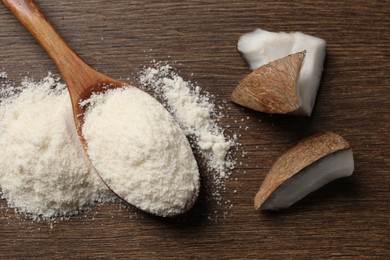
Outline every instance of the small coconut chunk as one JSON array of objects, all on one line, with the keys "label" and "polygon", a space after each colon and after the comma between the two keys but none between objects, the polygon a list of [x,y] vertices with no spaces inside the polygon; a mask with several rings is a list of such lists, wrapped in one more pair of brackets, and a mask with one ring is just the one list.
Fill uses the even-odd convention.
[{"label": "small coconut chunk", "polygon": [[236,103],[248,108],[267,113],[278,113],[282,114],[294,112],[301,106],[301,101],[297,89],[297,83],[305,55],[305,51],[296,53],[271,62],[258,68],[241,80],[231,95],[231,100]]},{"label": "small coconut chunk", "polygon": [[352,175],[354,168],[354,162],[352,150],[349,144],[344,138],[337,134],[330,132],[315,135],[300,142],[285,152],[274,164],[265,179],[256,195],[254,204],[256,209],[269,210],[277,210],[289,207],[293,204],[324,185],[338,178],[345,177]]},{"label": "small coconut chunk", "polygon": [[288,55],[306,50],[307,54],[299,76],[298,84],[298,90],[299,96],[302,101],[301,107],[291,114],[302,116],[310,116],[314,105],[322,73],[325,52],[326,42],[322,39],[298,32],[290,33],[281,32],[277,33],[259,29],[253,32],[242,35],[239,40],[237,46],[238,50],[243,56],[252,70],[256,69],[270,62],[284,57]]}]

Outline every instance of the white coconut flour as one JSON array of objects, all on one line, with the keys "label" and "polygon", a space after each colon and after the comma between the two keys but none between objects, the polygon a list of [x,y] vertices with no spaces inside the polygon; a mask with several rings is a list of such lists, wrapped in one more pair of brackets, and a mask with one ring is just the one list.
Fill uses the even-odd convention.
[{"label": "white coconut flour", "polygon": [[88,146],[88,154],[92,163],[107,185],[117,194],[131,204],[145,211],[161,216],[170,216],[183,213],[193,205],[199,191],[199,171],[189,143],[178,125],[166,109],[156,100],[148,94],[141,90],[133,87],[116,89],[93,95],[90,99],[81,103],[82,106],[87,106],[82,132]]},{"label": "white coconut flour", "polygon": [[[26,79],[20,87],[14,87],[10,84],[5,84],[0,100],[0,188],[2,197],[6,199],[9,206],[22,213],[30,215],[34,218],[40,217],[45,219],[49,218],[69,216],[89,208],[96,201],[113,200],[111,193],[92,170],[86,161],[74,127],[71,105],[65,85],[60,83],[50,75],[38,82]],[[3,79],[7,75],[3,73]]]}]

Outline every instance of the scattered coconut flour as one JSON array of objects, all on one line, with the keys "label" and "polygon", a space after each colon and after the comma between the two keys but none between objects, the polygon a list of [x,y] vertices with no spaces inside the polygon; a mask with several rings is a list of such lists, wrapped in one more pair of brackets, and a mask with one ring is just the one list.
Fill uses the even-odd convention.
[{"label": "scattered coconut flour", "polygon": [[0,79],[7,79],[8,77],[8,73],[7,75],[6,71],[2,70],[4,71],[0,71]]},{"label": "scattered coconut flour", "polygon": [[[18,211],[34,218],[53,219],[59,217],[67,217],[88,209],[96,202],[111,201],[114,197],[93,171],[86,161],[74,127],[71,105],[65,85],[60,83],[50,75],[38,82],[26,78],[17,88],[8,82],[4,83],[0,97],[0,195],[7,200],[8,205]],[[5,79],[8,75],[4,72],[0,72],[0,77]]]},{"label": "scattered coconut flour", "polygon": [[161,216],[172,216],[185,212],[194,204],[199,192],[199,174],[198,167],[190,146],[184,134],[174,119],[160,103],[144,91],[134,87],[107,90],[105,93],[95,94],[89,99],[80,103],[82,107],[87,107],[82,132],[88,146],[88,154],[93,165],[108,186],[117,194],[131,204],[147,212]]},{"label": "scattered coconut flour", "polygon": [[153,90],[157,97],[161,97],[165,101],[165,105],[175,117],[186,134],[186,135],[195,137],[195,146],[200,149],[201,153],[208,162],[208,166],[209,170],[217,172],[219,178],[227,178],[234,166],[234,161],[229,153],[231,147],[234,146],[234,141],[225,137],[223,130],[216,122],[219,116],[216,112],[215,105],[207,93],[202,95],[200,87],[194,85],[190,82],[186,81],[174,72],[172,67],[167,64],[156,63],[154,67],[145,68],[140,74],[140,83],[143,88]]}]

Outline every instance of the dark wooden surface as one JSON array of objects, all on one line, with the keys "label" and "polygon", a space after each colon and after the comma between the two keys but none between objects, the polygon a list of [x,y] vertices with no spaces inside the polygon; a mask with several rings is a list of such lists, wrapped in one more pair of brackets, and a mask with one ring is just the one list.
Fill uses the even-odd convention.
[{"label": "dark wooden surface", "polygon": [[[241,146],[236,154],[239,162],[228,183],[224,198],[231,201],[234,207],[230,210],[204,199],[204,194],[193,211],[187,216],[171,220],[156,218],[111,204],[96,208],[85,216],[75,217],[67,221],[33,223],[22,216],[5,209],[6,201],[0,201],[0,258],[115,258],[294,258],[318,258],[341,257],[356,259],[365,257],[384,259],[390,257],[390,194],[389,190],[390,140],[389,100],[390,46],[390,1],[216,1],[160,1],[122,0],[114,1],[92,0],[81,1],[39,0],[38,3],[58,30],[83,59],[101,71],[113,77],[135,82],[136,73],[152,59],[174,62],[181,75],[196,82],[205,90],[215,95],[218,102],[227,99],[239,79],[249,71],[236,50],[236,43],[240,35],[258,27],[273,31],[301,31],[326,39],[328,45],[323,78],[312,118],[308,119],[266,115],[242,109],[230,103],[225,113],[230,117],[223,120],[222,125],[231,125],[231,131],[241,135]],[[342,135],[350,142],[354,151],[356,171],[352,177],[333,182],[283,212],[268,214],[253,210],[253,198],[267,171],[280,153],[302,137],[324,130],[332,130]],[[28,73],[37,78],[46,75],[48,70],[58,73],[51,60],[8,11],[0,4],[0,67],[4,67],[10,78],[18,81]],[[240,157],[243,151],[247,153],[245,157]]]}]

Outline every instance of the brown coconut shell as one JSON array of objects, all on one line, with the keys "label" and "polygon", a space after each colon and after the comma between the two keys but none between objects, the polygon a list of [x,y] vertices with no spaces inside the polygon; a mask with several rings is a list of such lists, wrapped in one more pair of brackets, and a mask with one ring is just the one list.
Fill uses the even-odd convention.
[{"label": "brown coconut shell", "polygon": [[325,157],[331,154],[350,148],[349,143],[341,136],[332,132],[327,132],[315,135],[314,135],[301,141],[281,155],[274,164],[265,178],[254,200],[254,205],[256,209],[259,209],[274,192],[290,178],[300,173],[305,168]]},{"label": "brown coconut shell", "polygon": [[302,51],[271,62],[258,68],[242,79],[234,90],[231,95],[231,100],[236,103],[245,107],[267,113],[273,113],[284,114],[292,112],[298,109],[301,105],[297,87],[300,72],[305,57],[306,51]]}]

